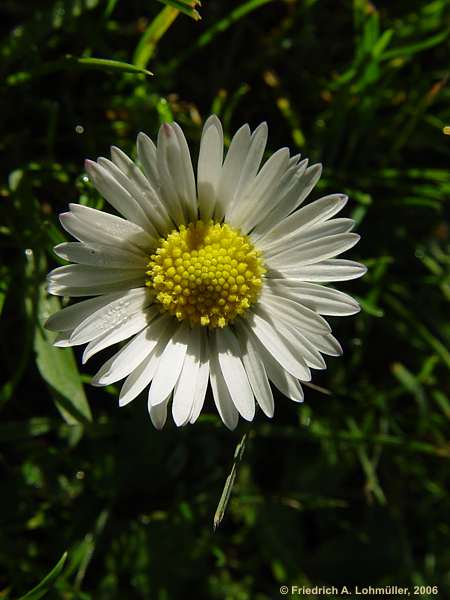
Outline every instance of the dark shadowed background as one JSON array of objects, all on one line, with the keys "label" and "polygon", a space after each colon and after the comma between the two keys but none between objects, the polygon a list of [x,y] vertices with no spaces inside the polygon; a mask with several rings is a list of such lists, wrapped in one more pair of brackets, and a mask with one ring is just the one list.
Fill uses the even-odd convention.
[{"label": "dark shadowed background", "polygon": [[[57,567],[30,598],[96,599],[174,599],[275,600],[281,585],[401,585],[418,586],[422,597],[436,597],[431,586],[437,586],[443,599],[450,585],[448,465],[449,378],[449,235],[443,207],[449,197],[450,111],[448,76],[450,7],[446,1],[386,0],[382,2],[314,0],[203,0],[199,20],[154,0],[3,1],[0,10],[0,170],[0,246],[1,372],[0,403],[0,598],[19,598]],[[272,422],[259,413],[251,427],[242,422],[232,434],[221,423],[210,398],[197,424],[179,430],[170,422],[161,433],[152,428],[143,396],[119,411],[116,388],[99,389],[89,386],[90,378],[111,350],[82,368],[79,351],[54,349],[41,324],[60,302],[45,294],[45,274],[58,263],[51,247],[65,239],[56,216],[76,200],[100,209],[104,203],[85,178],[82,160],[108,154],[112,143],[134,156],[135,135],[142,130],[154,138],[161,121],[176,119],[184,128],[196,160],[201,124],[212,111],[221,117],[227,138],[243,123],[269,122],[269,152],[285,146],[324,164],[324,176],[311,197],[345,191],[351,199],[344,212],[355,219],[362,241],[347,257],[364,262],[369,270],[364,279],[338,285],[361,301],[361,314],[331,321],[345,356],[328,360],[328,370],[316,373],[313,381],[329,393],[307,389],[302,407],[278,396]],[[246,431],[249,437],[222,526],[213,534],[213,518],[237,445]]]}]

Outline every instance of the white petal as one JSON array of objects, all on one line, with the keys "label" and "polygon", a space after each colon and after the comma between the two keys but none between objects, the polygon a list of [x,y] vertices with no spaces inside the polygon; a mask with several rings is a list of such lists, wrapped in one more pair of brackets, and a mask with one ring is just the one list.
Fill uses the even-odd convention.
[{"label": "white petal", "polygon": [[305,321],[298,318],[300,305],[296,303],[282,298],[278,298],[278,304],[272,304],[266,303],[262,304],[262,309],[271,320],[274,327],[285,340],[289,341],[291,347],[295,352],[295,356],[301,356],[308,366],[317,369],[322,369],[327,367],[321,355],[315,348],[302,334],[312,330],[313,333],[325,334],[329,332],[330,328],[324,331],[324,328],[312,328],[305,325]]},{"label": "white petal", "polygon": [[300,266],[297,268],[290,268],[289,271],[281,272],[286,278],[299,281],[325,283],[329,282],[351,280],[362,276],[367,272],[367,268],[362,264],[352,261],[344,259],[332,259],[305,266]]},{"label": "white petal", "polygon": [[292,268],[296,269],[298,266],[311,265],[320,262],[338,255],[352,248],[359,241],[360,237],[357,233],[347,233],[329,236],[304,243],[301,243],[297,246],[284,251],[273,257],[266,257],[266,265],[272,269],[279,269],[288,270]]},{"label": "white petal", "polygon": [[263,361],[268,377],[273,384],[287,397],[296,402],[302,402],[304,398],[303,390],[298,380],[285,370],[277,360],[270,354],[262,343],[250,332],[250,336],[255,346],[256,350]]},{"label": "white petal", "polygon": [[271,418],[274,413],[274,401],[269,382],[263,362],[259,355],[252,340],[240,323],[236,323],[236,329],[242,350],[242,361],[248,377],[254,395],[259,405],[265,414]]},{"label": "white petal", "polygon": [[[105,333],[128,322],[130,317],[137,313],[143,313],[152,302],[154,295],[148,288],[139,288],[131,290],[126,294],[93,312],[80,323],[73,331],[71,338],[72,344],[82,344],[88,342]],[[154,306],[148,309],[148,318],[149,320],[158,314],[158,308]]]},{"label": "white petal", "polygon": [[315,186],[320,178],[322,173],[322,166],[320,163],[308,167],[301,178],[302,188],[297,190],[297,196],[293,202],[289,203],[286,199],[283,204],[284,214],[280,214],[280,218],[287,216],[301,205]]},{"label": "white petal", "polygon": [[70,332],[61,332],[57,334],[53,342],[53,346],[58,347],[69,347],[73,344],[70,343],[70,333],[72,332],[68,331]]},{"label": "white petal", "polygon": [[[150,217],[151,211],[151,203],[154,195],[157,199],[156,191],[152,190],[145,177],[137,166],[118,148],[113,146],[111,149],[112,161],[102,157],[98,158],[97,162],[119,185],[125,189],[136,202],[141,209],[147,220],[145,225],[145,229],[152,237],[156,241],[159,237],[156,225]],[[146,198],[146,191],[150,192]]]},{"label": "white petal", "polygon": [[[306,335],[309,332],[299,327],[298,323],[292,322],[281,310],[276,313],[271,310],[272,321],[276,329],[285,339],[289,341],[292,349],[294,349],[296,356],[301,356],[308,367],[316,369],[326,369],[326,363],[314,344],[310,342]],[[316,331],[315,335],[322,335]]]},{"label": "white petal", "polygon": [[188,421],[193,408],[198,372],[200,364],[201,344],[201,334],[203,333],[199,327],[195,327],[189,333],[189,341],[181,372],[178,380],[175,386],[173,396],[172,413],[174,421],[177,426],[183,425]]},{"label": "white petal", "polygon": [[209,379],[209,369],[208,346],[205,332],[201,337],[201,354],[195,389],[194,399],[191,412],[189,417],[189,421],[191,424],[196,421],[203,407]]},{"label": "white petal", "polygon": [[102,350],[112,345],[123,341],[137,334],[145,328],[156,314],[149,311],[139,312],[124,319],[120,324],[112,328],[99,336],[96,336],[86,347],[83,353],[82,362],[84,364],[93,356]]},{"label": "white petal", "polygon": [[265,258],[270,260],[274,258],[279,254],[291,250],[296,251],[298,247],[308,242],[339,234],[347,233],[351,231],[355,223],[352,219],[342,218],[336,218],[322,223],[318,223],[312,226],[305,226],[299,229],[299,231],[283,238],[272,245],[264,251]]},{"label": "white petal", "polygon": [[100,269],[96,267],[74,264],[54,268],[49,275],[49,281],[63,285],[72,285],[87,286],[96,283],[111,283],[118,281],[126,280],[133,277],[142,272],[142,268],[130,269],[114,269],[104,268]]},{"label": "white petal", "polygon": [[169,394],[165,399],[156,406],[152,405],[150,399],[148,401],[148,409],[151,420],[155,428],[159,430],[163,428],[165,424],[167,417],[167,407],[170,400],[172,394]]},{"label": "white petal", "polygon": [[295,377],[307,381],[311,380],[311,375],[310,371],[302,357],[296,355],[289,341],[277,331],[267,314],[257,306],[248,312],[248,317],[240,319],[248,331],[250,329],[266,348],[283,367]]},{"label": "white petal", "polygon": [[90,296],[119,291],[125,288],[136,288],[145,284],[145,276],[142,269],[100,269],[96,267],[74,264],[55,268],[48,276],[48,292],[54,295],[78,297],[79,296]]},{"label": "white petal", "polygon": [[148,256],[137,250],[134,252],[126,249],[95,243],[70,242],[68,243],[62,243],[54,247],[54,251],[57,256],[69,261],[91,266],[113,268],[122,268],[131,269],[140,267],[144,269],[148,263]]},{"label": "white petal", "polygon": [[156,352],[156,348],[160,348],[162,354],[163,349],[162,345],[160,343],[128,376],[125,380],[122,386],[119,397],[119,406],[124,406],[128,404],[136,398],[150,383],[153,378],[158,366],[160,355]]},{"label": "white petal", "polygon": [[231,397],[227,386],[223,377],[219,363],[213,336],[208,341],[209,345],[210,367],[210,378],[214,401],[218,412],[223,422],[230,430],[234,430],[238,424],[239,414]]},{"label": "white petal", "polygon": [[184,224],[191,219],[191,209],[190,198],[186,197],[187,190],[184,189],[185,160],[187,160],[180,148],[176,132],[170,124],[164,123],[159,130],[157,152],[158,169],[160,174],[161,188],[161,192],[168,211],[173,220],[177,225]]},{"label": "white petal", "polygon": [[[272,226],[262,234],[257,228],[252,234],[252,238],[256,241],[260,250],[267,250],[272,244],[277,243],[283,238],[292,234],[296,234],[301,227],[306,226],[310,227],[315,224],[328,220],[343,208],[349,198],[342,194],[334,194],[322,198],[307,205],[279,222],[271,220]],[[274,222],[279,224],[273,226]]]},{"label": "white petal", "polygon": [[338,316],[353,315],[360,311],[360,306],[352,297],[340,291],[320,285],[311,283],[300,283],[293,280],[277,279],[267,279],[267,286],[276,294],[296,301],[315,311],[320,314],[334,316]]},{"label": "white petal", "polygon": [[113,146],[111,149],[112,162],[104,158],[99,158],[98,163],[116,179],[120,185],[125,188],[141,207],[151,226],[147,226],[146,229],[156,239],[160,236],[156,233],[163,234],[170,230],[173,226],[167,211],[157,191],[152,186],[148,180],[131,159],[119,149]]},{"label": "white petal", "polygon": [[287,198],[293,197],[297,198],[298,194],[297,190],[301,189],[301,178],[306,168],[307,161],[303,161],[300,166],[294,165],[289,166],[289,159],[284,165],[284,172],[280,172],[274,186],[267,190],[264,195],[258,203],[258,209],[247,213],[243,225],[243,229],[247,232],[253,229],[255,238],[261,235],[260,230],[264,230],[266,222],[270,222],[270,229],[284,217],[277,216],[280,211],[280,207]]},{"label": "white petal", "polygon": [[217,198],[223,159],[223,135],[222,126],[219,119],[214,115],[209,117],[204,126],[201,139],[200,146],[197,175],[198,197],[200,216],[205,222],[212,218]]},{"label": "white petal", "polygon": [[230,328],[215,329],[216,345],[220,367],[226,384],[234,404],[243,418],[249,421],[253,420],[255,413],[255,403],[253,393],[240,357],[241,353],[239,342]]},{"label": "white petal", "polygon": [[177,184],[177,190],[183,204],[184,209],[190,221],[196,220],[198,216],[197,202],[197,198],[195,180],[192,164],[189,148],[183,132],[179,125],[173,121],[172,128],[175,133],[178,143],[178,147],[175,154],[177,163],[180,169],[174,167],[174,175],[179,177],[179,184]]},{"label": "white petal", "polygon": [[111,246],[115,246],[120,245],[131,250],[138,248],[145,252],[154,247],[154,243],[152,237],[139,226],[120,217],[104,212],[81,205],[73,204],[69,204],[71,212],[61,214],[59,218],[64,229],[74,237],[82,242],[91,243],[99,243]]},{"label": "white petal", "polygon": [[289,161],[289,166],[294,166],[298,165],[299,162],[301,157],[301,154],[297,154],[297,155],[292,156]]},{"label": "white petal", "polygon": [[125,380],[122,386],[119,397],[119,405],[124,406],[133,400],[149,385],[155,374],[162,354],[168,341],[173,334],[176,328],[176,320],[167,317],[165,330],[161,333],[158,342],[150,353],[141,363],[136,369],[131,372]]},{"label": "white petal", "polygon": [[247,191],[253,184],[262,159],[267,141],[268,132],[267,123],[264,122],[259,125],[252,135],[249,149],[241,168],[240,176],[233,194],[225,208],[225,214],[226,220],[230,222],[228,218],[236,204],[240,204],[245,196]]},{"label": "white petal", "polygon": [[343,351],[341,346],[337,339],[333,335],[329,334],[324,335],[319,333],[315,333],[307,331],[303,332],[303,334],[315,347],[319,351],[324,354],[332,356],[338,356],[342,355]]},{"label": "white petal", "polygon": [[270,289],[270,285],[266,285],[263,289],[260,298],[260,305],[269,312],[274,314],[278,317],[281,312],[293,325],[303,329],[327,333],[332,330],[325,319],[309,308],[295,301],[277,294]]},{"label": "white petal", "polygon": [[137,138],[137,150],[138,158],[147,179],[154,190],[158,190],[160,182],[159,177],[159,173],[157,167],[156,147],[152,140],[144,133],[140,132]]},{"label": "white petal", "polygon": [[152,405],[156,405],[163,401],[172,391],[180,375],[190,338],[189,333],[189,328],[185,321],[178,328],[171,339],[168,342],[161,358],[159,362],[157,371],[153,379],[149,392],[149,401]]},{"label": "white petal", "polygon": [[241,170],[247,156],[251,141],[251,137],[250,130],[248,125],[243,125],[236,133],[232,139],[221,172],[217,200],[214,212],[214,220],[221,221],[225,214],[227,208],[233,200],[236,188],[240,180]]},{"label": "white petal", "polygon": [[[253,225],[255,217],[255,210],[258,215],[269,212],[274,202],[274,198],[277,197],[277,190],[279,186],[283,184],[282,176],[288,166],[289,158],[289,149],[283,148],[274,153],[270,158],[263,166],[251,185],[249,185],[246,194],[237,199],[227,213],[226,220],[233,226],[240,228],[244,231],[248,231]],[[250,225],[246,225],[249,218],[250,220]]]},{"label": "white petal", "polygon": [[130,291],[115,293],[93,298],[76,303],[62,309],[49,317],[45,324],[45,328],[54,331],[71,331],[77,327],[84,319],[94,312],[115,300],[126,296],[130,292]]},{"label": "white petal", "polygon": [[85,160],[85,168],[93,184],[99,192],[118,212],[129,220],[135,223],[151,234],[151,225],[143,210],[136,200],[105,168],[90,160]]},{"label": "white petal", "polygon": [[171,321],[171,318],[167,315],[162,315],[153,321],[140,333],[129,342],[103,365],[94,377],[92,381],[92,385],[101,386],[107,385],[123,379],[127,376],[150,354],[157,344],[159,340]]},{"label": "white petal", "polygon": [[72,286],[60,285],[53,283],[47,285],[47,292],[53,295],[72,298],[90,296],[96,296],[119,292],[123,292],[129,289],[139,287],[142,283],[142,277],[137,277],[135,278],[129,279],[113,283],[97,284],[99,285],[93,284],[89,286]]},{"label": "white petal", "polygon": [[264,355],[264,364],[271,382],[278,388],[283,395],[292,400],[300,403],[304,401],[304,394],[303,389],[299,381],[284,369],[268,354]]}]

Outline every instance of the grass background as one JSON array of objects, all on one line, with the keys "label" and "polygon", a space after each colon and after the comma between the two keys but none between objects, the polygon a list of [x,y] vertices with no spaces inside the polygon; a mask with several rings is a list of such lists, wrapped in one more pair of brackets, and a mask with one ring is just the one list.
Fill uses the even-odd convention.
[{"label": "grass background", "polygon": [[[55,569],[28,598],[101,599],[121,598],[167,600],[187,597],[235,600],[274,600],[281,585],[437,585],[442,599],[450,588],[448,460],[449,283],[448,225],[443,208],[449,196],[450,112],[448,77],[450,7],[445,0],[342,1],[320,0],[209,0],[184,14],[153,0],[62,0],[41,2],[4,0],[0,9],[1,136],[0,227],[1,386],[0,391],[0,598],[19,598]],[[197,148],[203,120],[213,111],[221,117],[228,139],[240,124],[269,121],[269,151],[286,146],[324,164],[324,176],[312,197],[340,190],[351,197],[346,213],[356,219],[363,240],[350,255],[370,268],[365,278],[338,286],[361,300],[361,314],[331,322],[345,350],[342,359],[328,359],[328,369],[315,375],[314,383],[331,391],[330,395],[308,389],[302,407],[278,397],[272,422],[259,415],[249,431],[247,445],[222,526],[213,534],[212,521],[237,444],[248,429],[242,422],[233,434],[221,425],[210,400],[197,424],[180,430],[169,423],[163,432],[152,430],[143,397],[119,411],[114,387],[101,390],[85,385],[104,357],[82,368],[78,351],[53,349],[41,322],[58,307],[58,299],[48,298],[43,285],[47,271],[58,264],[51,247],[64,239],[56,217],[72,200],[100,208],[104,204],[83,175],[83,158],[107,154],[112,143],[133,155],[135,136],[141,129],[154,137],[161,122],[174,118],[184,127],[192,148]]]}]

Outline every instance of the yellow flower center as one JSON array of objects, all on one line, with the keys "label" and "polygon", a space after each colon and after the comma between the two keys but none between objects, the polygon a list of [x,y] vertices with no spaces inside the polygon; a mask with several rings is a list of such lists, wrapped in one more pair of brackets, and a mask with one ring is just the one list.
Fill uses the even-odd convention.
[{"label": "yellow flower center", "polygon": [[198,221],[172,231],[165,239],[161,239],[160,246],[151,257],[148,267],[146,285],[155,290],[157,299],[165,310],[181,321],[186,319],[193,325],[209,326],[211,328],[224,327],[238,315],[242,314],[257,300],[262,284],[262,279],[265,272],[260,254],[255,248],[248,237],[226,224]]}]

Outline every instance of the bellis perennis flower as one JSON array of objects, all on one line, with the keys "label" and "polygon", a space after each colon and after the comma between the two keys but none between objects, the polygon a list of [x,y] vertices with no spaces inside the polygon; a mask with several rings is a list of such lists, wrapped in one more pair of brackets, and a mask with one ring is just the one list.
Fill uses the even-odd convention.
[{"label": "bellis perennis flower", "polygon": [[124,379],[118,403],[125,406],[147,388],[150,418],[157,428],[164,426],[169,403],[177,426],[195,422],[202,408],[209,382],[220,418],[230,430],[237,426],[239,414],[246,420],[254,419],[256,402],[269,418],[275,413],[271,383],[286,396],[299,403],[304,399],[300,382],[311,380],[311,369],[325,369],[323,354],[335,356],[343,352],[323,315],[350,315],[359,311],[357,302],[342,292],[320,284],[360,277],[367,270],[360,263],[334,258],[355,245],[360,237],[351,231],[354,224],[349,218],[333,218],[348,201],[343,194],[333,194],[302,206],[320,176],[321,165],[310,165],[282,147],[261,166],[267,139],[267,126],[264,122],[252,133],[246,124],[233,136],[224,160],[223,128],[217,116],[211,116],[204,125],[200,146],[196,181],[185,136],[176,123],[162,125],[156,145],[142,132],[137,139],[138,165],[113,146],[110,160],[86,161],[86,170],[94,185],[121,217],[73,203],[60,218],[64,229],[79,241],[59,244],[54,252],[72,264],[52,270],[47,291],[58,296],[91,297],[63,309],[48,319],[47,328],[58,332],[56,346],[73,346],[87,343],[82,362],[111,345],[128,340],[99,370],[92,383],[101,387]]}]

